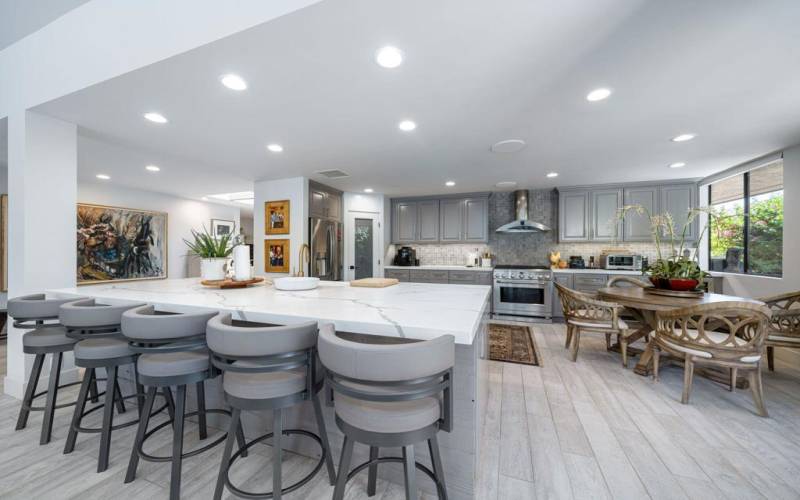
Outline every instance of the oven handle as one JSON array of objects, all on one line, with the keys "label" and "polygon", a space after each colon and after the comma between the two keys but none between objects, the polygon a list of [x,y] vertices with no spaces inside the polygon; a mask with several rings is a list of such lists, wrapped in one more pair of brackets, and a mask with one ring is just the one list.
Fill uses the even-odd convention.
[{"label": "oven handle", "polygon": [[495,284],[503,285],[508,284],[506,285],[511,285],[523,287],[536,288],[541,288],[548,285],[551,281],[539,282],[526,282],[504,281],[495,281]]}]

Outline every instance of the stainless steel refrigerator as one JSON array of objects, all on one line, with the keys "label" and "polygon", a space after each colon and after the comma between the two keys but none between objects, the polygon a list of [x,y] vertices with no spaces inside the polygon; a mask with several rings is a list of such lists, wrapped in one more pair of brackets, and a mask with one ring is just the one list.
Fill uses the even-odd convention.
[{"label": "stainless steel refrigerator", "polygon": [[342,224],[338,222],[316,218],[310,218],[309,222],[310,260],[310,276],[318,277],[322,280],[339,281],[343,279],[342,255],[343,244],[342,235]]}]

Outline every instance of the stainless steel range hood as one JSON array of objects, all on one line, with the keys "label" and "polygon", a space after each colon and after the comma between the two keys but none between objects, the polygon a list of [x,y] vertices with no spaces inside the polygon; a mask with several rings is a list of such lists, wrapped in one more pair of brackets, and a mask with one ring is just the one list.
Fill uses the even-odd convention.
[{"label": "stainless steel range hood", "polygon": [[516,233],[550,231],[551,228],[541,223],[529,220],[529,213],[528,190],[517,190],[514,192],[515,198],[515,220],[496,229],[496,232],[505,233]]}]

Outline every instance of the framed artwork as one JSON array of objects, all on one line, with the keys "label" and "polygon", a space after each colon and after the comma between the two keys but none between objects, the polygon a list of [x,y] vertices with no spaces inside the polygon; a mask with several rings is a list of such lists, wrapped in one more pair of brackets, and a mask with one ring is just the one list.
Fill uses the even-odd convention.
[{"label": "framed artwork", "polygon": [[290,200],[282,200],[280,201],[271,201],[265,202],[265,234],[269,235],[280,234],[290,234]]},{"label": "framed artwork", "polygon": [[220,238],[224,236],[228,236],[232,238],[235,234],[235,222],[226,220],[215,219],[211,219],[211,231],[212,235],[216,238]]},{"label": "framed artwork", "polygon": [[8,238],[8,196],[5,194],[0,195],[0,261],[0,291],[6,292],[8,287],[8,250],[7,246]]},{"label": "framed artwork", "polygon": [[288,273],[290,270],[289,264],[290,240],[286,239],[271,239],[265,241],[265,272],[272,273]]},{"label": "framed artwork", "polygon": [[161,212],[86,204],[77,204],[77,262],[76,271],[78,284],[89,284],[122,281],[161,279],[167,278],[168,246],[168,214]]}]

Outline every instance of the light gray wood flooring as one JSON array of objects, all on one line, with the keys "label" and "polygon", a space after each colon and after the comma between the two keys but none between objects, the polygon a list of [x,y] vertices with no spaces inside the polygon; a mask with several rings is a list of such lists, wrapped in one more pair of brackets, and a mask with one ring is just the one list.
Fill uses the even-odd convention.
[{"label": "light gray wood flooring", "polygon": [[[561,325],[536,325],[534,329],[543,367],[490,362],[490,390],[486,421],[480,444],[486,450],[484,462],[479,466],[477,500],[568,498],[583,499],[620,498],[771,498],[800,498],[800,369],[779,361],[776,372],[764,374],[769,420],[755,416],[748,391],[727,392],[720,385],[697,377],[690,405],[680,405],[682,370],[677,367],[664,367],[660,384],[622,369],[618,354],[605,352],[603,336],[584,334],[577,364],[569,361],[563,345],[565,335]],[[75,453],[61,454],[71,410],[60,410],[55,420],[53,441],[48,445],[38,446],[41,413],[32,414],[27,430],[13,431],[20,402],[5,395],[0,400],[0,498],[50,499],[167,498],[170,468],[165,464],[141,462],[136,482],[126,485],[122,482],[134,432],[133,427],[114,433],[110,470],[96,474],[98,435],[80,435]],[[184,461],[183,498],[211,498],[221,453],[220,446],[212,452]],[[258,445],[254,454],[237,465],[232,477],[246,488],[265,491],[270,489],[271,447]],[[329,499],[333,491],[322,474],[309,485],[285,497],[289,499]],[[309,459],[285,452],[285,485],[314,466]],[[403,499],[402,487],[379,480],[377,500]],[[348,486],[347,500],[366,498],[366,474],[361,474]],[[170,435],[166,427],[157,439],[167,453]],[[196,444],[196,433],[188,433],[187,446]],[[65,391],[64,400],[74,397],[74,391]],[[133,416],[133,411],[118,418],[118,422]],[[96,411],[92,425],[100,422]]]}]

